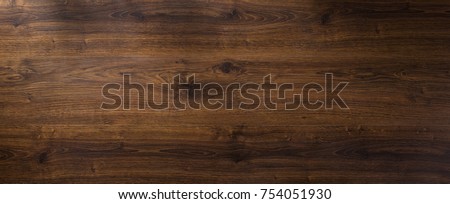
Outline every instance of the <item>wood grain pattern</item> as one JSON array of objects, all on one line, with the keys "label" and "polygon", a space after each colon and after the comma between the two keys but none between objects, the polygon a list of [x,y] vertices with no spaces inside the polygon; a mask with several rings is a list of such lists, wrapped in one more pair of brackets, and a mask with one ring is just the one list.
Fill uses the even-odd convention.
[{"label": "wood grain pattern", "polygon": [[[449,0],[387,1],[250,0],[1,0],[0,8],[0,183],[450,183],[450,4]],[[322,80],[325,72],[334,73],[336,80],[351,82],[342,95],[350,106],[349,110],[286,111],[198,110],[175,111],[129,110],[104,111],[99,108],[102,101],[101,88],[105,83],[121,82],[123,73],[132,73],[135,82],[165,82],[177,73],[196,74],[197,80],[207,83],[260,82],[263,76],[271,73],[276,83],[291,82],[301,84]],[[219,69],[225,64],[234,66],[231,70]]]}]

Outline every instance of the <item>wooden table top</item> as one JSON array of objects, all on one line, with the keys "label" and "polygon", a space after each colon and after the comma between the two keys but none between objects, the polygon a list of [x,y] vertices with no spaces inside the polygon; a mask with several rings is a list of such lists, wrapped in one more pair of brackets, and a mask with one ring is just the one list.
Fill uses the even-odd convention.
[{"label": "wooden table top", "polygon": [[[257,0],[43,0],[5,0],[0,2],[0,183],[450,183],[450,0],[399,1]],[[307,84],[323,85],[327,73],[334,75],[332,89],[343,83],[348,84],[339,94],[348,107],[343,109],[336,101],[331,101],[332,108],[320,103],[327,91],[317,88],[302,94],[301,102],[320,102],[316,108],[285,109],[283,100],[274,99],[277,109],[260,106],[253,110],[241,110],[235,105],[246,99],[234,92],[235,102],[222,102],[235,108],[229,110],[224,107],[213,110],[203,108],[180,110],[171,105],[166,110],[139,109],[139,102],[148,98],[148,88],[143,96],[138,89],[131,90],[130,108],[102,109],[100,104],[112,101],[105,99],[104,85],[117,84],[123,88],[110,92],[123,99],[124,76],[130,76],[132,83],[149,84],[170,92],[172,78],[178,75],[187,81],[181,86],[189,91],[178,95],[182,101],[201,100],[202,94],[193,95],[193,86],[187,77],[195,75],[195,81],[202,84],[215,83],[225,87],[230,84],[262,83],[264,77],[269,75],[274,84],[292,83],[297,89]],[[278,96],[265,97],[260,90],[255,96],[269,100]],[[288,89],[286,100],[295,99]],[[163,96],[162,92],[155,92],[155,96]]]}]

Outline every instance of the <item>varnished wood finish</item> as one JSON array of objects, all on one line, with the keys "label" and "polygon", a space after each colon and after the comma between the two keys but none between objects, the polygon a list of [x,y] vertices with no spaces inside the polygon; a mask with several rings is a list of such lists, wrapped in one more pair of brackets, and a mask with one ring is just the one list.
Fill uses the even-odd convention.
[{"label": "varnished wood finish", "polygon": [[[251,0],[197,0],[1,0],[0,8],[0,183],[450,183],[450,0],[405,1]],[[136,82],[165,82],[178,73],[195,74],[199,82],[261,82],[263,76],[271,74],[276,83],[291,82],[302,84],[314,81],[321,83],[326,72],[334,73],[336,81],[349,81],[349,85],[341,95],[349,105],[349,110],[323,110],[271,111],[263,109],[253,111],[229,110],[144,111],[132,110],[103,111],[99,108],[102,101],[101,88],[107,82],[121,82],[122,73],[131,73]]]}]

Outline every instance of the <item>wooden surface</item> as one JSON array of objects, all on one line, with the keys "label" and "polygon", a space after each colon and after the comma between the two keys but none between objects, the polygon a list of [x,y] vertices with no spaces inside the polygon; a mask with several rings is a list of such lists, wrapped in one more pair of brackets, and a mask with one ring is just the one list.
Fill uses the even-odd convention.
[{"label": "wooden surface", "polygon": [[[204,1],[162,0],[1,0],[0,8],[0,183],[450,183],[450,0],[411,1],[393,1],[245,0]],[[140,111],[135,109],[108,111],[99,109],[102,102],[101,88],[105,83],[121,82],[123,73],[131,73],[136,82],[165,82],[177,73],[196,74],[198,82],[260,82],[265,75],[272,74],[274,83],[293,82],[301,84],[313,81],[322,82],[326,72],[334,73],[335,80],[351,82],[341,95],[347,102],[349,110],[322,110],[273,111],[262,109],[251,111],[232,110]],[[231,69],[219,69],[225,65]]]}]

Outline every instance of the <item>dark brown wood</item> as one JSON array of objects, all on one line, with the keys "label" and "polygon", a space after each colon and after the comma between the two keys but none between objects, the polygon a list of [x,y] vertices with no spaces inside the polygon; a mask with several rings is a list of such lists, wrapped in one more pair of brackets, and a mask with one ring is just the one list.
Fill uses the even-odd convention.
[{"label": "dark brown wood", "polygon": [[[450,183],[450,0],[428,0],[409,2],[391,1],[375,2],[359,0],[352,1],[284,0],[154,0],[2,0],[0,7],[0,183]],[[342,94],[351,109],[341,109],[309,111],[304,109],[291,111],[259,109],[254,111],[232,110],[140,111],[135,109],[110,111],[100,110],[102,101],[101,89],[104,84],[121,82],[123,73],[131,73],[135,82],[167,82],[177,73],[196,74],[197,80],[204,83],[261,82],[264,75],[271,74],[274,82],[303,84],[310,82],[323,82],[324,73],[333,73],[336,80],[351,82]]]}]

